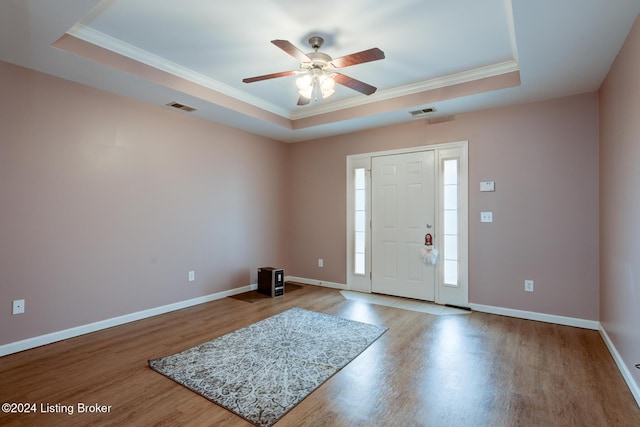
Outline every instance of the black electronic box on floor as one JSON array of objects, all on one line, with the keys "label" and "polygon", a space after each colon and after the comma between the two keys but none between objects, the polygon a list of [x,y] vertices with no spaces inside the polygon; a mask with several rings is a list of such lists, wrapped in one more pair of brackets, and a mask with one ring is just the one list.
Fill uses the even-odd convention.
[{"label": "black electronic box on floor", "polygon": [[282,269],[270,267],[263,267],[258,269],[258,292],[273,297],[284,296],[284,270]]}]

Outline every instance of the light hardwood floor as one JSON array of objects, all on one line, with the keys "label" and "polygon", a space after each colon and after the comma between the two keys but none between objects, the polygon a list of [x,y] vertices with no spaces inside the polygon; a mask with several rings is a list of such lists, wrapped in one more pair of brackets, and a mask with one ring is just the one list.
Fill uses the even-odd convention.
[{"label": "light hardwood floor", "polygon": [[[0,358],[0,402],[37,403],[38,414],[0,414],[0,425],[84,426],[89,425],[252,426],[247,422],[148,368],[147,360],[177,352],[258,321],[294,306],[365,322],[387,326],[389,330],[351,363],[331,378],[278,422],[278,426],[640,426],[640,411],[598,332],[594,331],[479,313],[439,316],[345,299],[337,290],[305,286],[280,298],[250,302],[227,298],[60,342]],[[77,403],[111,406],[110,412],[98,414],[77,413]],[[57,405],[74,407],[74,414],[40,412],[43,407]]]}]

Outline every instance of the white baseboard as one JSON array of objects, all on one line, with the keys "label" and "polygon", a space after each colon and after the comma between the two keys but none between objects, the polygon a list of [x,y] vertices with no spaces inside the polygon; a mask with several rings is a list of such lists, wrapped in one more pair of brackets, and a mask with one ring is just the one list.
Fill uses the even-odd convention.
[{"label": "white baseboard", "polygon": [[158,315],[193,306],[257,289],[257,284],[253,284],[238,288],[174,303],[116,317],[92,323],[23,340],[6,344],[0,346],[0,357],[59,341],[75,337],[89,333],[135,321]]},{"label": "white baseboard", "polygon": [[591,320],[561,316],[542,313],[519,310],[471,303],[469,305],[471,309],[476,311],[512,317],[545,322],[588,329],[597,330],[599,329],[599,322]]},{"label": "white baseboard", "polygon": [[313,285],[326,287],[330,288],[343,290],[347,290],[347,285],[339,283],[324,281],[312,279],[304,278],[293,276],[286,276],[285,279],[287,281],[298,282],[300,283]]},{"label": "white baseboard", "polygon": [[617,350],[604,328],[600,324],[599,331],[609,351],[616,363],[618,368],[626,382],[639,407],[640,407],[640,385],[636,382],[624,361]]}]

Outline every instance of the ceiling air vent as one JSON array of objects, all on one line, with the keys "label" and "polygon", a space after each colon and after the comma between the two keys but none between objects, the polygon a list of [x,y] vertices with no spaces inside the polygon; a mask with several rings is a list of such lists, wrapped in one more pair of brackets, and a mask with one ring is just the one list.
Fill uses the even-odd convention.
[{"label": "ceiling air vent", "polygon": [[196,110],[196,108],[192,107],[176,102],[171,102],[165,105],[184,111],[188,112],[192,112]]},{"label": "ceiling air vent", "polygon": [[430,107],[422,109],[409,112],[412,118],[413,119],[417,119],[424,118],[437,111],[435,110],[437,109]]}]

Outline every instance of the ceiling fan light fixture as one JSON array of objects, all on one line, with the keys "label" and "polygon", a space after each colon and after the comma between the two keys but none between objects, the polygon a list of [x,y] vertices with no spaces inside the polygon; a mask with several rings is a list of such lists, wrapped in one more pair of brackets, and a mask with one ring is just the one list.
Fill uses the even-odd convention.
[{"label": "ceiling fan light fixture", "polygon": [[326,74],[323,70],[317,69],[313,69],[308,72],[300,76],[296,80],[296,84],[300,96],[309,99],[313,98],[316,102],[319,98],[325,99],[331,96],[335,93],[334,86],[335,88],[335,82],[332,75]]},{"label": "ceiling fan light fixture", "polygon": [[325,99],[331,96],[335,93],[335,90],[333,89],[329,89],[331,90],[325,91],[323,89],[322,94],[322,98]]},{"label": "ceiling fan light fixture", "polygon": [[299,90],[302,91],[306,90],[308,88],[312,87],[313,80],[311,75],[307,73],[305,73],[296,79],[296,84]]},{"label": "ceiling fan light fixture", "polygon": [[335,93],[334,86],[335,88],[335,82],[332,76],[324,74],[319,78],[319,84],[323,99],[329,98],[331,96]]},{"label": "ceiling fan light fixture", "polygon": [[319,84],[324,95],[325,92],[333,91],[335,84],[335,82],[332,76],[325,74],[323,74],[318,77]]}]

